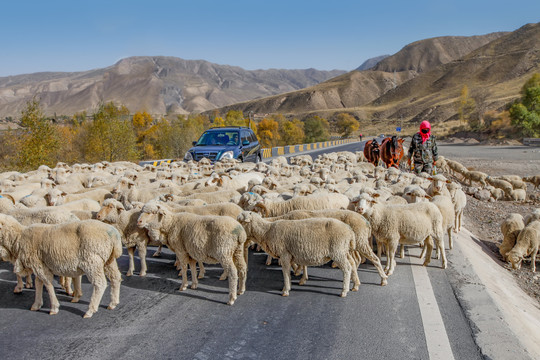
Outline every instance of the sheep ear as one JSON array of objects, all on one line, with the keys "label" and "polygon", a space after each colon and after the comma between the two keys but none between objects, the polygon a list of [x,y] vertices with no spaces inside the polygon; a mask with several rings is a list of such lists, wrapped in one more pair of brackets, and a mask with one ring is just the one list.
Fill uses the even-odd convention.
[{"label": "sheep ear", "polygon": [[433,178],[432,177],[428,177],[427,180],[433,181]]},{"label": "sheep ear", "polygon": [[428,199],[432,199],[432,197],[426,194],[425,197],[426,198]]},{"label": "sheep ear", "polygon": [[166,212],[165,208],[161,207],[163,206],[158,205],[158,210],[157,214],[162,216],[166,214]]},{"label": "sheep ear", "polygon": [[130,180],[127,184],[128,184],[128,189],[132,189],[130,188],[136,184],[134,182]]},{"label": "sheep ear", "polygon": [[62,192],[61,195],[63,197],[67,196],[67,193],[66,192]]},{"label": "sheep ear", "polygon": [[380,194],[376,193],[371,196],[374,198],[376,198],[380,196]]},{"label": "sheep ear", "polygon": [[448,184],[452,183],[452,181],[450,180],[446,180],[447,185]]}]

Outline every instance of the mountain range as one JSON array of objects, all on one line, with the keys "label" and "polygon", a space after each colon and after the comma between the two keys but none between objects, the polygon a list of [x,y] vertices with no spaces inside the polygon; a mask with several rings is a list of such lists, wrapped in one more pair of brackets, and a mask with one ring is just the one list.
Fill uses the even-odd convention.
[{"label": "mountain range", "polygon": [[481,94],[486,109],[499,109],[517,97],[524,82],[536,72],[540,72],[540,23],[526,25],[512,32],[499,32],[476,36],[446,36],[420,40],[405,46],[397,53],[368,60],[354,71],[282,70],[276,69],[248,71],[238,67],[214,64],[201,60],[186,60],[170,57],[133,57],[124,59],[108,68],[75,73],[38,73],[0,78],[0,118],[18,116],[25,103],[34,95],[38,95],[46,114],[54,113],[68,115],[85,110],[90,112],[102,101],[113,101],[127,106],[131,112],[145,110],[153,114],[202,112],[223,114],[232,109],[255,113],[259,116],[275,113],[302,118],[310,114],[322,115],[328,118],[339,112],[349,112],[365,123],[374,123],[403,121],[413,123],[426,119],[433,121],[445,121],[456,117],[455,103],[465,85],[469,88],[471,94]]}]

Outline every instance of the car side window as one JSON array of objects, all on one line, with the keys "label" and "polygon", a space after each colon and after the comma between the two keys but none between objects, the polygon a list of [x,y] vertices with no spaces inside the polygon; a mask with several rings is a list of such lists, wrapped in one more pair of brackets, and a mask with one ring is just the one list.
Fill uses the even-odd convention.
[{"label": "car side window", "polygon": [[255,134],[252,132],[251,131],[249,135],[250,139],[250,142],[254,143],[258,141]]},{"label": "car side window", "polygon": [[241,133],[241,139],[243,143],[246,140],[250,142],[251,142],[248,136],[249,135],[244,129]]}]

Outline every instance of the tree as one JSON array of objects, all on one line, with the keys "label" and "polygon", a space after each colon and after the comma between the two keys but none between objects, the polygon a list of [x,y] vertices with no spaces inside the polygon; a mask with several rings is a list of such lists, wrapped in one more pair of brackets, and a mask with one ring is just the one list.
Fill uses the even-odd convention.
[{"label": "tree", "polygon": [[20,137],[19,147],[17,156],[16,165],[22,170],[32,170],[42,165],[55,166],[56,153],[60,147],[60,142],[56,129],[50,120],[45,119],[40,106],[40,102],[35,98],[27,102],[26,107],[22,112],[21,123],[23,131]]},{"label": "tree", "polygon": [[301,144],[303,141],[305,136],[304,129],[303,130],[304,125],[301,121],[297,119],[293,119],[292,121],[285,121],[280,124],[279,128],[279,132],[281,139],[281,145],[288,145]]},{"label": "tree", "polygon": [[467,85],[464,85],[460,93],[460,95],[456,103],[456,106],[460,121],[465,124],[468,120],[470,115],[475,108],[475,104],[473,99],[469,97],[469,90]]},{"label": "tree", "polygon": [[249,122],[245,119],[242,111],[229,110],[226,115],[225,124],[227,126],[247,126]]},{"label": "tree", "polygon": [[88,124],[87,133],[87,137],[85,140],[85,159],[90,162],[97,162],[105,160],[112,162],[121,160],[128,161],[134,161],[138,159],[139,155],[137,151],[136,138],[129,116],[129,110],[124,106],[117,107],[111,102],[105,104],[101,104],[98,109],[93,115],[93,122]]},{"label": "tree", "polygon": [[266,148],[270,148],[276,146],[280,137],[278,130],[279,126],[278,122],[274,120],[265,118],[258,124],[257,129],[257,135],[262,147]]},{"label": "tree", "polygon": [[218,116],[214,118],[213,123],[213,127],[225,127],[225,120],[221,117]]},{"label": "tree", "polygon": [[359,122],[351,115],[346,113],[341,113],[337,115],[336,126],[337,132],[341,134],[344,138],[350,136],[353,132],[358,130],[360,126]]},{"label": "tree", "polygon": [[308,143],[327,141],[329,138],[329,130],[330,126],[327,120],[318,116],[314,115],[307,118],[304,122],[305,142]]},{"label": "tree", "polygon": [[527,81],[523,86],[521,92],[522,97],[519,101],[513,104],[509,110],[513,125],[521,128],[524,134],[533,137],[540,137],[540,74],[534,74],[532,78]]}]

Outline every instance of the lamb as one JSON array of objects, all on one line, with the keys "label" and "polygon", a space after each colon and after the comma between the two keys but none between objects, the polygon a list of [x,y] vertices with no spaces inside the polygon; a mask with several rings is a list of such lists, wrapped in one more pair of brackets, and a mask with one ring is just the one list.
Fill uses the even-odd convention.
[{"label": "lamb", "polygon": [[446,186],[446,184],[450,184],[451,182],[450,180],[446,179],[443,175],[439,174],[438,175],[432,176],[427,179],[431,181],[431,183],[426,192],[429,196],[442,195],[450,197],[450,193]]},{"label": "lamb", "polygon": [[516,241],[516,245],[507,254],[507,259],[511,262],[513,269],[520,269],[521,263],[525,256],[531,256],[531,268],[532,272],[536,272],[536,256],[540,246],[540,221],[536,220],[528,224],[519,234]]},{"label": "lamb", "polygon": [[[373,263],[381,277],[381,286],[387,285],[387,275],[385,274],[379,259],[372,250],[371,245],[371,228],[367,220],[361,215],[349,210],[340,210],[328,209],[326,210],[294,210],[282,216],[266,219],[270,221],[283,220],[299,220],[319,217],[322,218],[334,218],[343,222],[351,227],[355,234],[355,250],[358,251],[361,256],[369,260]],[[300,285],[303,284],[301,279]]]},{"label": "lamb", "polygon": [[326,194],[316,194],[296,197],[285,201],[269,201],[265,199],[257,202],[254,207],[256,209],[261,209],[267,217],[279,216],[293,210],[311,210],[334,209],[347,209],[349,204],[349,200],[347,196],[341,194],[331,193]]},{"label": "lamb", "polygon": [[[311,266],[322,265],[331,260],[343,271],[343,285],[341,297],[345,297],[350,289],[351,272],[355,264],[351,252],[355,247],[355,236],[353,230],[347,225],[337,219],[316,218],[301,220],[281,220],[274,222],[265,221],[258,213],[244,211],[238,216],[238,220],[244,227],[248,236],[261,246],[266,253],[281,260],[284,285],[281,296],[288,296],[291,289],[290,272],[291,262],[293,261],[300,266]],[[354,286],[352,291],[357,291],[360,284],[353,276]]]},{"label": "lamb", "polygon": [[[396,265],[394,258],[398,243],[409,245],[418,244],[424,242],[427,244],[427,254],[432,254],[433,239],[441,253],[442,261],[442,268],[445,269],[447,264],[443,240],[443,218],[439,210],[435,204],[426,202],[404,205],[388,205],[377,203],[377,196],[372,197],[367,194],[362,194],[357,205],[357,211],[368,219],[372,227],[373,234],[376,238],[378,243],[384,244],[387,250],[388,261],[385,270],[388,276],[392,274]],[[427,255],[423,266],[428,265],[432,257]]]},{"label": "lamb", "polygon": [[237,297],[245,292],[245,285],[247,270],[247,264],[244,256],[247,255],[246,242],[247,236],[242,226],[234,219],[224,216],[202,216],[185,212],[179,213],[172,213],[157,202],[149,202],[143,207],[137,223],[138,227],[147,229],[150,238],[155,241],[163,241],[176,254],[178,261],[182,268],[182,280],[181,291],[187,289],[187,265],[190,265],[192,277],[192,289],[196,289],[198,284],[195,269],[195,262],[220,263],[228,275],[229,283],[229,305],[233,305]]},{"label": "lamb", "polygon": [[507,253],[515,246],[516,240],[518,236],[521,231],[525,226],[523,218],[520,214],[514,213],[510,213],[501,224],[500,228],[503,235],[503,241],[499,247],[499,251],[504,261],[508,260],[507,259]]},{"label": "lamb", "polygon": [[486,187],[486,180],[488,176],[487,174],[479,171],[467,171],[462,174],[469,182],[469,186],[472,186],[472,181],[480,183],[482,187]]},{"label": "lamb", "polygon": [[523,177],[523,179],[521,179],[525,182],[528,182],[534,185],[534,190],[536,191],[540,185],[540,175],[534,175],[536,176],[531,176]]},{"label": "lamb", "polygon": [[90,220],[57,225],[35,225],[26,227],[9,215],[0,214],[0,247],[2,254],[10,253],[15,261],[14,267],[15,273],[24,274],[31,270],[36,276],[35,300],[31,308],[35,312],[43,306],[42,292],[44,284],[49,294],[51,304],[50,315],[57,314],[60,305],[56,297],[52,281],[54,275],[74,277],[75,291],[72,302],[78,302],[82,294],[81,287],[81,275],[86,274],[93,287],[93,292],[88,309],[83,317],[88,318],[98,311],[99,304],[107,284],[106,277],[111,281],[111,300],[107,309],[114,309],[119,303],[119,297],[121,276],[116,259],[122,255],[121,235],[114,227],[95,220]]},{"label": "lamb", "polygon": [[113,226],[122,234],[122,244],[127,247],[129,258],[129,266],[126,276],[132,276],[135,269],[134,262],[134,250],[137,248],[141,264],[140,276],[145,276],[147,272],[146,255],[147,247],[150,242],[152,246],[157,244],[151,242],[147,234],[146,230],[137,227],[137,221],[140,214],[140,209],[134,209],[126,211],[123,205],[118,201],[114,199],[106,199],[96,216],[96,219]]},{"label": "lamb", "polygon": [[449,184],[448,183],[447,187],[449,191],[454,205],[455,217],[454,232],[457,232],[461,231],[462,219],[463,212],[467,202],[466,194],[461,189],[461,185],[453,182]]},{"label": "lamb", "polygon": [[507,199],[511,201],[518,201],[522,202],[526,200],[527,195],[525,190],[521,189],[515,189],[505,193]]},{"label": "lamb", "polygon": [[525,226],[529,224],[531,222],[536,220],[540,220],[540,208],[537,208],[530,213],[531,214],[526,215],[523,221],[524,221]]}]

